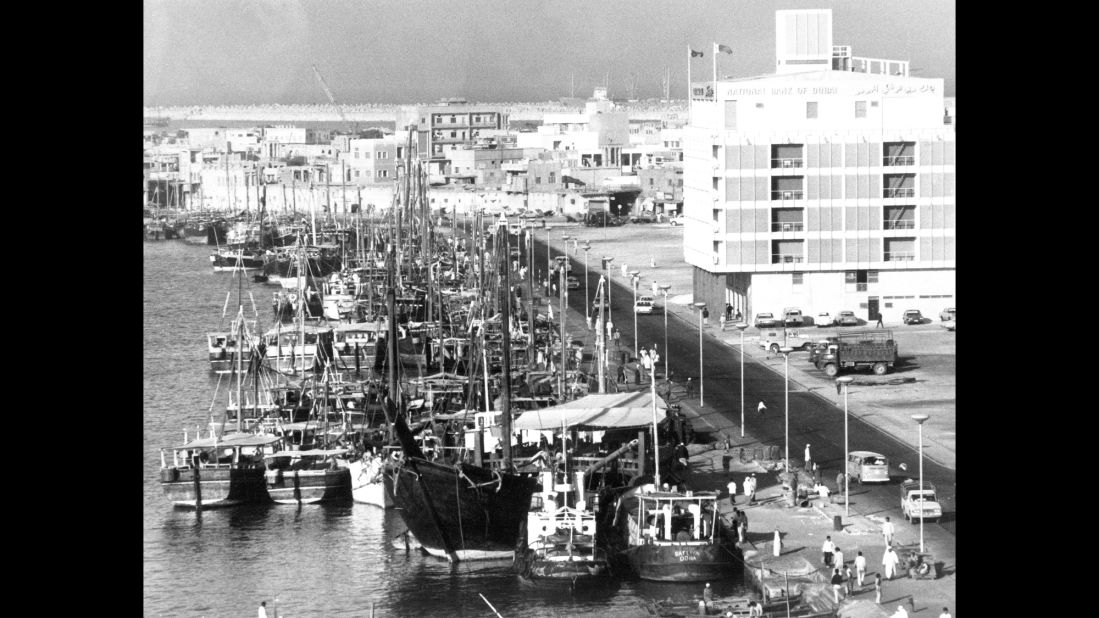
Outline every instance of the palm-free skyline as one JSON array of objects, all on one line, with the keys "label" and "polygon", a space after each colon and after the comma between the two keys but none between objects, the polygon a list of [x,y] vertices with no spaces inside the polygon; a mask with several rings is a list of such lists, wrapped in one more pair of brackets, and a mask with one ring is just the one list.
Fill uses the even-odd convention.
[{"label": "palm-free skyline", "polygon": [[671,97],[686,98],[687,46],[706,54],[692,62],[692,80],[702,81],[711,75],[712,43],[728,45],[734,53],[719,55],[718,73],[723,76],[747,77],[774,72],[775,11],[781,9],[832,8],[834,44],[851,45],[856,56],[910,61],[913,76],[945,79],[946,96],[955,96],[955,4],[953,0],[524,0],[144,0],[143,105],[263,104],[303,104],[328,102],[310,67],[317,65],[339,103],[414,103],[456,97],[488,102],[551,100],[570,95],[570,78],[574,80],[576,96],[585,97],[608,76],[611,97],[626,97],[628,82],[635,80],[639,99],[661,97],[664,67],[671,70]]}]

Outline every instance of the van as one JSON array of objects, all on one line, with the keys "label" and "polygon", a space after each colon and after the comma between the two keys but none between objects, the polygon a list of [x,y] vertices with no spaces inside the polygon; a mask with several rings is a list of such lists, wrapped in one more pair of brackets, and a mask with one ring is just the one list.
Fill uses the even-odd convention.
[{"label": "van", "polygon": [[770,350],[773,354],[779,354],[781,349],[788,346],[789,348],[811,350],[815,342],[811,338],[803,336],[797,329],[776,328],[772,329],[761,329],[759,337],[759,345],[764,349]]},{"label": "van", "polygon": [[880,482],[889,482],[888,460],[883,454],[867,451],[851,451],[848,456],[847,471],[848,475],[859,483]]}]

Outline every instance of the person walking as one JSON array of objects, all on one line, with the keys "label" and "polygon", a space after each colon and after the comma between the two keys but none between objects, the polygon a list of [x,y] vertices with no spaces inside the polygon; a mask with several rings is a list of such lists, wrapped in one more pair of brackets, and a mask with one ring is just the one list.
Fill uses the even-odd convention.
[{"label": "person walking", "polygon": [[620,363],[617,367],[617,383],[624,383],[626,379],[625,372],[623,367]]},{"label": "person walking", "polygon": [[616,347],[616,348],[620,346],[620,332],[616,327],[613,332],[613,337]]},{"label": "person walking", "polygon": [[726,321],[726,316],[725,314],[721,314],[719,318],[720,328],[723,333],[725,331]]},{"label": "person walking", "polygon": [[880,572],[875,574],[874,589],[875,587],[875,603],[879,604],[881,603],[881,599],[883,584]]},{"label": "person walking", "polygon": [[842,551],[840,548],[836,547],[833,554],[833,563],[836,567],[840,568],[844,568],[844,556]]},{"label": "person walking", "polygon": [[864,579],[866,571],[866,567],[867,563],[862,551],[859,551],[854,561],[856,572],[857,582],[861,590],[864,583]]},{"label": "person walking", "polygon": [[739,529],[739,537],[741,542],[744,542],[747,534],[748,523],[748,519],[745,511],[743,510],[738,511]]},{"label": "person walking", "polygon": [[702,310],[703,323],[704,327],[708,327],[708,325],[709,313],[708,308],[704,307]]},{"label": "person walking", "polygon": [[890,618],[908,618],[908,614],[902,605],[897,605],[897,611],[891,614]]},{"label": "person walking", "polygon": [[882,532],[886,546],[891,546],[893,542],[893,538],[895,533],[895,529],[894,525],[891,521],[889,516],[886,516],[885,521],[882,525]]},{"label": "person walking", "polygon": [[259,606],[257,614],[259,618],[267,618],[266,603],[265,601],[262,601]]},{"label": "person walking", "polygon": [[896,572],[897,565],[900,563],[899,558],[893,548],[890,545],[886,550],[882,560],[882,562],[886,579],[892,580]]},{"label": "person walking", "polygon": [[757,411],[759,415],[763,415],[765,410],[766,410],[766,407],[763,401],[761,400],[758,405],[757,407]]},{"label": "person walking", "polygon": [[952,617],[947,607],[943,607],[940,615],[939,618],[952,618]]},{"label": "person walking", "polygon": [[882,317],[882,314],[878,311],[877,316],[876,328],[884,328]]},{"label": "person walking", "polygon": [[587,330],[591,331],[592,329],[593,331],[593,318],[590,314],[586,316],[586,322]]},{"label": "person walking", "polygon": [[[736,500],[736,493],[737,485],[735,480],[730,480],[727,485],[728,490],[729,494],[730,505],[733,505],[735,508]],[[734,516],[736,515],[737,509],[734,508]]]},{"label": "person walking", "polygon": [[831,580],[834,597],[834,602],[838,605],[840,602],[840,592],[843,585],[843,578],[839,568],[835,568]]},{"label": "person walking", "polygon": [[808,442],[805,447],[805,454],[804,458],[805,468],[806,471],[812,471],[810,450],[810,445]]},{"label": "person walking", "polygon": [[853,574],[849,565],[844,567],[844,572],[846,588],[846,592],[848,595],[853,594],[854,580]]},{"label": "person walking", "polygon": [[832,562],[834,558],[835,546],[830,536],[826,536],[826,539],[821,547],[822,555],[822,561],[825,566],[832,566]]},{"label": "person walking", "polygon": [[757,480],[754,473],[749,477],[745,479],[745,493],[748,497],[748,504],[753,505],[756,499],[755,492],[756,494]]},{"label": "person walking", "polygon": [[706,611],[710,610],[713,604],[711,583],[707,582],[703,591],[703,599]]}]

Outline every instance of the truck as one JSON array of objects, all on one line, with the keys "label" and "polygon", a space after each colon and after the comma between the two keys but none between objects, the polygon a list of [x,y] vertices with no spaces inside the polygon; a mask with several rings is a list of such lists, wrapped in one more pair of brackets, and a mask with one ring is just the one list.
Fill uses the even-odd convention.
[{"label": "truck", "polygon": [[830,378],[836,376],[841,369],[869,367],[875,375],[884,375],[895,365],[898,349],[892,331],[883,329],[875,329],[840,334],[830,337],[827,349],[817,356],[814,365]]},{"label": "truck", "polygon": [[909,479],[902,482],[900,487],[901,495],[901,507],[906,521],[913,521],[920,519],[927,521],[935,521],[942,517],[942,508],[936,498],[935,488],[933,484],[926,482],[921,486],[919,481]]},{"label": "truck", "polygon": [[784,328],[774,328],[770,329],[761,329],[759,337],[759,344],[763,349],[767,349],[777,355],[782,347],[788,347],[796,349],[803,349],[808,350],[815,344],[815,340],[804,336],[798,329]]}]

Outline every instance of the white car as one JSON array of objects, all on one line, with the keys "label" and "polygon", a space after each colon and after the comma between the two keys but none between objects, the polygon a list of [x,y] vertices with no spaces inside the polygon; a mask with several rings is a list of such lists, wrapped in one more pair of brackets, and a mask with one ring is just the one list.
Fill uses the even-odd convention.
[{"label": "white car", "polygon": [[815,321],[815,325],[820,328],[834,326],[834,321],[830,313],[826,312],[821,312],[816,316]]},{"label": "white car", "polygon": [[684,215],[680,214],[670,218],[669,222],[671,226],[677,226],[685,224],[686,218]]},{"label": "white car", "polygon": [[639,298],[634,307],[634,312],[638,314],[652,314],[654,310],[654,302],[652,297],[643,296],[643,297]]}]

